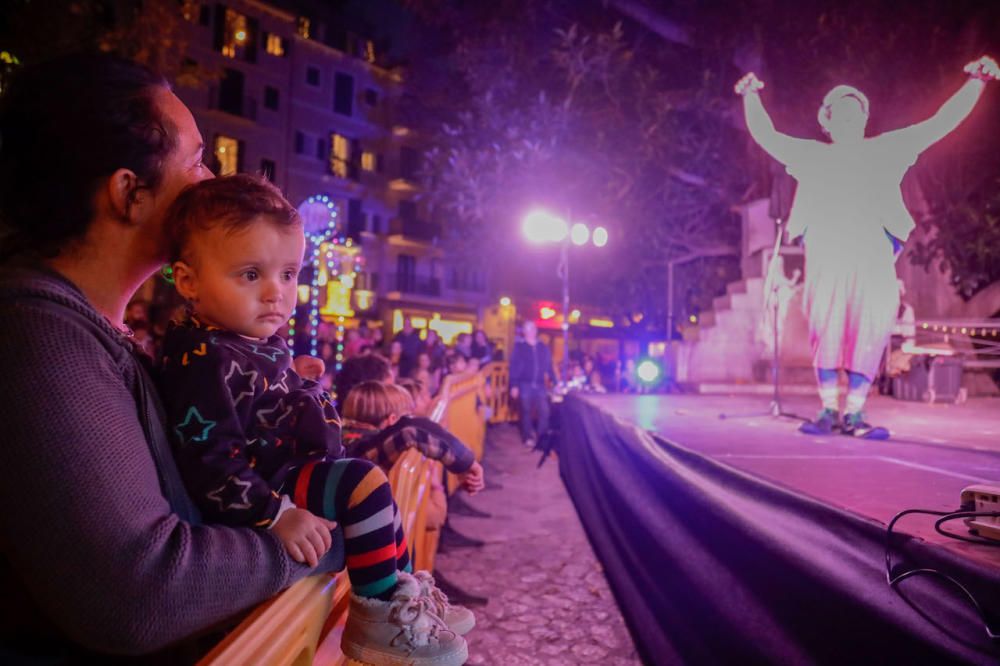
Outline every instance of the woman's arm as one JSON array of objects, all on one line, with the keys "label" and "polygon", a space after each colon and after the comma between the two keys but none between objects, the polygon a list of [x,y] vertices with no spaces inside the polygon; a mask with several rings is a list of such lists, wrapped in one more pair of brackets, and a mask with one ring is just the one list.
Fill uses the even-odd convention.
[{"label": "woman's arm", "polygon": [[0,306],[0,364],[5,370],[5,381],[0,383],[0,414],[6,435],[0,454],[0,539],[14,575],[21,580],[45,615],[76,643],[101,652],[136,655],[151,652],[225,620],[271,596],[310,571],[292,561],[276,537],[262,530],[190,525],[173,514],[160,489],[160,481],[131,392],[122,377],[123,368],[85,323],[29,305]]},{"label": "woman's arm", "polygon": [[965,66],[965,71],[971,75],[958,91],[949,98],[932,117],[924,121],[896,131],[886,133],[886,137],[892,140],[897,140],[909,150],[917,155],[956,129],[971,112],[980,98],[988,80],[997,80],[1000,74],[997,63],[991,58],[985,56]]},{"label": "woman's arm", "polygon": [[743,97],[744,113],[748,129],[753,139],[769,154],[783,164],[788,165],[800,162],[812,150],[822,144],[812,140],[794,138],[776,131],[772,121],[765,109],[759,95],[759,90],[765,86],[752,72],[744,76],[735,86],[735,92]]}]

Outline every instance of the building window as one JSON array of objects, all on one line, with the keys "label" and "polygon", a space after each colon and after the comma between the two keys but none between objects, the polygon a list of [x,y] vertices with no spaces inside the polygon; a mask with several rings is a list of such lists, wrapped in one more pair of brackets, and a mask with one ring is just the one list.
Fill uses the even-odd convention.
[{"label": "building window", "polygon": [[320,86],[320,70],[316,67],[312,66],[308,66],[306,72],[306,83],[312,86]]},{"label": "building window", "polygon": [[223,44],[221,51],[222,55],[232,58],[236,58],[243,55],[243,51],[249,43],[250,37],[250,31],[247,17],[239,13],[227,8],[225,11],[225,28]]},{"label": "building window", "polygon": [[335,78],[334,112],[344,115],[351,116],[352,112],[354,91],[354,80],[352,76],[337,72]]},{"label": "building window", "polygon": [[211,23],[211,8],[207,5],[202,5],[199,10],[199,14],[198,21],[199,25],[204,26],[209,26]]},{"label": "building window", "polygon": [[350,199],[348,203],[348,218],[347,233],[351,238],[358,239],[365,228],[366,222],[361,199]]},{"label": "building window", "polygon": [[264,93],[264,106],[269,109],[274,110],[278,110],[279,106],[279,90],[271,86],[265,86]]},{"label": "building window", "polygon": [[238,172],[239,160],[239,143],[236,139],[222,135],[217,135],[215,139],[214,152],[215,158],[219,166],[218,175],[221,176],[231,175]]},{"label": "building window", "polygon": [[309,18],[300,16],[297,21],[297,34],[301,37],[305,39],[309,39],[310,35],[310,22]]},{"label": "building window", "polygon": [[270,181],[274,183],[276,170],[276,165],[274,161],[266,158],[261,160],[260,170],[262,175]]},{"label": "building window", "polygon": [[416,222],[417,211],[415,202],[411,200],[403,200],[399,202],[399,215],[400,219],[406,222]]},{"label": "building window", "polygon": [[331,133],[330,138],[331,143],[330,162],[330,170],[332,174],[342,178],[347,178],[349,173],[349,166],[351,154],[350,148],[351,142],[347,137],[336,133]]},{"label": "building window", "polygon": [[366,103],[369,107],[373,107],[377,106],[378,100],[378,94],[374,89],[369,88],[365,90],[364,97]]},{"label": "building window", "polygon": [[296,154],[303,154],[305,151],[305,142],[306,138],[304,133],[300,131],[295,131],[295,150]]},{"label": "building window", "polygon": [[415,149],[403,146],[400,150],[400,177],[412,181],[416,179],[419,163],[419,154]]},{"label": "building window", "polygon": [[362,151],[361,164],[363,170],[369,172],[375,172],[376,163],[375,154],[370,151]]},{"label": "building window", "polygon": [[376,167],[375,169],[376,173],[380,174],[384,173],[384,155],[380,153],[380,154],[376,155]]},{"label": "building window", "polygon": [[382,217],[379,215],[372,215],[372,227],[371,229],[373,233],[378,234],[382,234]]},{"label": "building window", "polygon": [[224,76],[220,83],[219,91],[218,108],[223,111],[234,115],[243,116],[244,82],[245,78],[243,73],[238,70],[226,68],[224,71]]},{"label": "building window", "polygon": [[327,147],[325,142],[323,138],[319,137],[316,142],[316,159],[322,160],[326,158],[327,152]]},{"label": "building window", "polygon": [[198,16],[199,4],[196,0],[183,0],[181,9],[183,18],[187,21],[194,22]]},{"label": "building window", "polygon": [[268,54],[278,57],[283,57],[285,54],[285,42],[279,35],[272,33],[265,33],[265,49]]}]

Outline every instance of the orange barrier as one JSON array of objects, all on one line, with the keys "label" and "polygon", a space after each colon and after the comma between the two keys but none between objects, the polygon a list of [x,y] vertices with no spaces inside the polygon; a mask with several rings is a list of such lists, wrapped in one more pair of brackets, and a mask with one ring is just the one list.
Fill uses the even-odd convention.
[{"label": "orange barrier", "polygon": [[261,605],[208,654],[198,662],[199,666],[241,666],[249,663],[276,666],[306,666],[313,664],[321,634],[334,606],[335,589],[341,576],[334,577],[326,574],[309,577],[298,582],[271,600]]},{"label": "orange barrier", "polygon": [[492,424],[509,422],[517,420],[517,409],[516,402],[510,399],[509,372],[509,363],[501,361],[496,361],[485,365],[482,371],[491,388],[490,392],[486,397],[486,403],[492,411],[489,421]]}]

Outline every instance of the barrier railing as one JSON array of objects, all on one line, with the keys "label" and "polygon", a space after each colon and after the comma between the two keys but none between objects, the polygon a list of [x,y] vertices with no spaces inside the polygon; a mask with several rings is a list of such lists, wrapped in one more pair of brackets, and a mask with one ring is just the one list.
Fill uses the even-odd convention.
[{"label": "barrier railing", "polygon": [[488,363],[482,371],[491,389],[486,397],[486,404],[490,407],[491,413],[489,420],[489,424],[503,423],[517,420],[517,404],[510,400],[509,371],[509,363],[501,361]]}]

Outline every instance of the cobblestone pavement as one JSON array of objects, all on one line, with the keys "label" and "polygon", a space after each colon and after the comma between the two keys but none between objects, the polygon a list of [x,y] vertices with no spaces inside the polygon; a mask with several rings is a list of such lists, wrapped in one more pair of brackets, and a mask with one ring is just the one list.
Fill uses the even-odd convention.
[{"label": "cobblestone pavement", "polygon": [[452,517],[450,522],[457,531],[488,542],[480,549],[457,549],[439,554],[435,567],[446,579],[469,592],[490,598],[487,606],[474,608],[478,626],[469,634],[470,664],[566,666],[580,664],[628,665],[641,663],[601,569],[558,474],[557,461],[551,459],[537,470],[538,454],[525,451],[514,427],[504,425],[491,428],[487,436],[486,463],[488,479],[503,485],[467,499],[468,503],[493,515],[489,518]]}]

